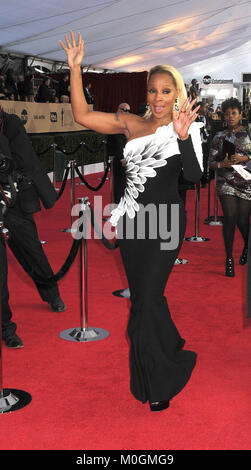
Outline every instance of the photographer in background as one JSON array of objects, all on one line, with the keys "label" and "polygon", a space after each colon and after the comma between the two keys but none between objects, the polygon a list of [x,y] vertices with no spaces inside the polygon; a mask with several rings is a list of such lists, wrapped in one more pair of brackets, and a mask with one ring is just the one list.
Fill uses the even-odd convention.
[{"label": "photographer in background", "polygon": [[[36,226],[32,214],[41,210],[40,201],[46,209],[53,207],[57,199],[57,195],[48,176],[41,166],[40,161],[34,151],[28,138],[22,122],[16,115],[7,114],[0,108],[0,154],[12,159],[14,168],[10,173],[17,190],[16,202],[6,210],[1,200],[4,216],[4,225],[9,231],[8,245],[21,265],[33,280],[43,301],[48,302],[52,311],[61,312],[65,310],[65,306],[60,296],[57,284],[52,278],[53,272],[39,240]],[[7,346],[14,348],[22,347],[22,342],[15,332],[16,325],[11,322],[11,314],[8,303],[7,270],[3,269],[1,276],[3,288],[3,300],[2,304],[3,310],[3,338]],[[9,179],[6,174],[6,169],[2,173],[0,164],[0,183],[5,193],[9,191]]]}]

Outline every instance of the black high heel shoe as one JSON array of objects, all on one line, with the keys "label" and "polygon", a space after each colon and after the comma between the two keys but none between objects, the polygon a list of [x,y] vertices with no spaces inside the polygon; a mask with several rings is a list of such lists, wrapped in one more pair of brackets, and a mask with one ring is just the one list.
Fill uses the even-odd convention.
[{"label": "black high heel shoe", "polygon": [[226,259],[225,270],[225,275],[229,277],[233,277],[235,276],[234,267],[234,262],[233,258],[228,258]]},{"label": "black high heel shoe", "polygon": [[240,265],[245,265],[247,262],[248,251],[248,247],[244,247],[243,251],[240,257],[239,262]]},{"label": "black high heel shoe", "polygon": [[151,411],[152,411],[156,412],[161,411],[168,408],[169,406],[169,400],[165,400],[167,401],[162,401],[154,403],[149,403]]}]

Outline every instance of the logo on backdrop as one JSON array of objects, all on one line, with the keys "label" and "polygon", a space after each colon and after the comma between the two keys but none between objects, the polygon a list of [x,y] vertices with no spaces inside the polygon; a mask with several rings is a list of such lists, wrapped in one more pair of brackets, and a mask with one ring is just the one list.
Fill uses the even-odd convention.
[{"label": "logo on backdrop", "polygon": [[63,128],[64,124],[64,115],[65,111],[63,107],[62,109],[61,112],[61,125]]},{"label": "logo on backdrop", "polygon": [[24,124],[26,124],[28,120],[28,113],[26,109],[23,109],[21,113],[21,120],[22,120]]},{"label": "logo on backdrop", "polygon": [[57,122],[57,113],[55,112],[50,112],[50,121],[53,122]]},{"label": "logo on backdrop", "polygon": [[211,76],[207,75],[203,77],[203,83],[205,84],[209,84],[213,81],[212,80]]}]

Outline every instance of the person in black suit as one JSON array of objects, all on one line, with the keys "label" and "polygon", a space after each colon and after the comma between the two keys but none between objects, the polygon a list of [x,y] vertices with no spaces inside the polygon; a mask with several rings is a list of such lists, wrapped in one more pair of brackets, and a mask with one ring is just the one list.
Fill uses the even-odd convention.
[{"label": "person in black suit", "polygon": [[[57,283],[53,278],[53,272],[39,240],[36,225],[32,214],[41,210],[40,201],[46,209],[53,207],[57,199],[57,194],[46,172],[42,169],[40,161],[33,149],[22,122],[17,115],[5,113],[0,107],[0,153],[8,157],[13,163],[12,179],[17,189],[17,197],[14,205],[6,210],[2,199],[1,206],[4,212],[4,225],[9,232],[8,245],[23,268],[33,280],[43,301],[48,302],[52,311],[61,312],[66,308],[60,296]],[[11,319],[12,315],[8,302],[9,296],[7,282],[6,254],[4,254],[5,246],[1,241],[1,261],[3,258],[3,267],[1,275],[1,281],[3,293],[2,310],[2,337],[8,347],[15,348],[22,347],[22,341],[16,334],[16,325]],[[9,178],[0,172],[0,183],[5,193],[9,189]]]},{"label": "person in black suit", "polygon": [[61,97],[68,97],[68,103],[69,101],[70,94],[69,89],[70,84],[69,81],[69,74],[67,73],[68,74],[64,74],[62,79],[59,83],[59,90],[58,94],[59,96],[59,100],[62,102],[64,102],[62,98],[61,100]]},{"label": "person in black suit", "polygon": [[17,83],[17,87],[20,100],[21,101],[28,101],[28,97],[26,93],[26,88],[23,74],[19,75],[19,79]]},{"label": "person in black suit", "polygon": [[87,104],[93,104],[93,108],[95,108],[95,99],[91,92],[91,89],[92,85],[90,81],[88,81],[85,85],[83,90],[84,92],[84,94]]},{"label": "person in black suit", "polygon": [[5,81],[7,89],[9,94],[14,93],[14,100],[17,101],[18,101],[18,91],[15,78],[14,71],[13,69],[9,69],[6,73],[6,81]]},{"label": "person in black suit", "polygon": [[51,94],[52,89],[50,86],[51,80],[49,77],[45,77],[43,80],[42,84],[39,87],[37,96],[36,101],[40,103],[47,103],[51,102],[51,100],[52,92]]}]

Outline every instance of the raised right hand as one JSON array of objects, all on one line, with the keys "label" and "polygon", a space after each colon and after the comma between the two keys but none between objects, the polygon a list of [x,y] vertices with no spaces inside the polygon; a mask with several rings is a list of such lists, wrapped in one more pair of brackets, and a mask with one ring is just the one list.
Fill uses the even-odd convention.
[{"label": "raised right hand", "polygon": [[81,33],[79,31],[78,36],[78,43],[76,46],[76,42],[75,37],[73,31],[70,31],[71,38],[71,42],[69,41],[67,33],[65,36],[65,40],[67,45],[65,45],[63,41],[59,41],[61,46],[65,51],[67,55],[68,63],[70,69],[81,65],[84,55],[84,42],[82,39]]}]

